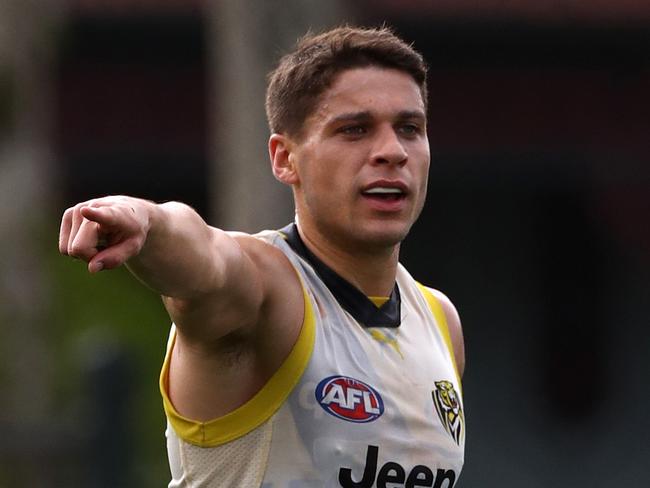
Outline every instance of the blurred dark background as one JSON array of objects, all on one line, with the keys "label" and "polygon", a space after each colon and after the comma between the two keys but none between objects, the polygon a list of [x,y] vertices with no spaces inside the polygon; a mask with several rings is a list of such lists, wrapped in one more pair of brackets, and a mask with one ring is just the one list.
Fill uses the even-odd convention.
[{"label": "blurred dark background", "polygon": [[419,280],[445,291],[457,305],[464,323],[467,357],[464,391],[468,427],[466,465],[457,488],[520,487],[644,487],[650,485],[650,424],[645,380],[650,379],[648,314],[650,279],[650,3],[637,1],[476,2],[408,0],[290,1],[72,0],[65,2],[6,0],[0,3],[0,319],[3,323],[0,349],[0,487],[161,487],[168,482],[162,408],[156,387],[169,321],[158,299],[122,270],[89,277],[83,265],[57,256],[56,239],[61,212],[78,201],[111,193],[130,194],[161,201],[176,199],[192,204],[212,225],[250,231],[281,226],[293,217],[289,191],[273,181],[267,160],[263,98],[266,72],[300,34],[344,22],[391,26],[425,55],[430,65],[429,135],[433,154],[428,204],[403,247],[403,262]]}]

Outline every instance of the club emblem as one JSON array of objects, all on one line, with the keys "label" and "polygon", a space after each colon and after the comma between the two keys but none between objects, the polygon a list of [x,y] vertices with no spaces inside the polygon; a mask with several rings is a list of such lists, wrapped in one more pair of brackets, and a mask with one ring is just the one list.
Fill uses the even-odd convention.
[{"label": "club emblem", "polygon": [[464,418],[460,402],[459,397],[452,383],[448,381],[435,381],[436,389],[432,391],[433,402],[438,415],[445,429],[451,436],[459,446],[464,433]]}]

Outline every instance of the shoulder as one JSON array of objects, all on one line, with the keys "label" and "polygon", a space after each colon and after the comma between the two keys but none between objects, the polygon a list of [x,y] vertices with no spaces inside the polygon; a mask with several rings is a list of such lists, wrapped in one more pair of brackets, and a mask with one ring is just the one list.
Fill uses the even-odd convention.
[{"label": "shoulder", "polygon": [[454,354],[459,374],[462,377],[465,365],[465,359],[464,340],[461,321],[458,311],[452,302],[445,294],[438,290],[432,288],[428,288],[436,298],[444,311],[454,352]]},{"label": "shoulder", "polygon": [[238,232],[228,232],[227,234],[236,242],[240,250],[256,268],[262,277],[270,273],[276,279],[281,280],[298,281],[295,269],[283,251],[277,246],[273,244],[275,238],[280,239],[279,234],[276,238],[274,233],[270,232],[266,232],[262,234],[249,234]]},{"label": "shoulder", "polygon": [[[169,365],[169,396],[180,414],[193,419],[208,421],[229,413],[242,406],[263,389],[272,376],[279,370],[291,353],[301,331],[305,306],[300,279],[292,265],[281,250],[266,241],[247,234],[226,232],[218,235],[228,241],[229,261],[235,261],[223,289],[206,299],[207,309],[192,317],[202,328],[215,332],[198,335],[179,328]],[[222,395],[225,387],[229,395]]]},{"label": "shoulder", "polygon": [[277,246],[273,244],[273,236],[265,235],[253,235],[241,233],[229,233],[238,244],[242,251],[252,263],[257,271],[257,277],[260,286],[263,291],[264,302],[262,306],[263,314],[258,325],[263,328],[269,327],[273,328],[287,322],[299,324],[303,315],[302,286],[298,272],[284,252]]},{"label": "shoulder", "polygon": [[236,242],[241,250],[245,254],[256,264],[261,265],[267,265],[271,266],[276,265],[289,264],[287,259],[279,248],[273,244],[273,238],[271,233],[265,234],[251,234],[240,232],[227,232],[228,236]]}]

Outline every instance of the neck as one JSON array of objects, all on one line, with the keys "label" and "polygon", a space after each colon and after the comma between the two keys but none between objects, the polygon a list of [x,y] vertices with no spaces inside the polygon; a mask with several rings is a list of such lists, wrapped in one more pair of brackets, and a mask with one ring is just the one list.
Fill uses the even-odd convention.
[{"label": "neck", "polygon": [[365,245],[343,244],[327,238],[315,229],[310,228],[306,229],[299,222],[298,230],[305,245],[313,254],[345,280],[356,287],[367,296],[389,296],[394,288],[399,254],[399,244],[385,248],[375,248]]}]

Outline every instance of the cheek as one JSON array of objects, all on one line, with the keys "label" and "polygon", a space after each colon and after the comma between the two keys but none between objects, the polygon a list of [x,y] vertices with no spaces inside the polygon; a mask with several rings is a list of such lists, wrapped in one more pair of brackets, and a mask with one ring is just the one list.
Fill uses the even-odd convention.
[{"label": "cheek", "polygon": [[310,168],[310,179],[312,186],[328,192],[337,192],[342,190],[342,186],[347,184],[350,179],[350,175],[346,175],[344,166],[335,158],[320,158],[315,165]]},{"label": "cheek", "polygon": [[423,170],[421,177],[422,177],[422,187],[426,190],[428,184],[429,172],[429,165],[427,164]]},{"label": "cheek", "polygon": [[430,159],[428,151],[427,151],[422,154],[420,161],[421,161],[421,165],[419,171],[419,176],[422,181],[422,187],[426,189],[429,174],[430,166]]},{"label": "cheek", "polygon": [[418,173],[417,177],[419,181],[418,187],[419,189],[419,201],[420,199],[419,205],[422,206],[426,197],[428,186],[429,168],[429,164],[423,164]]}]

